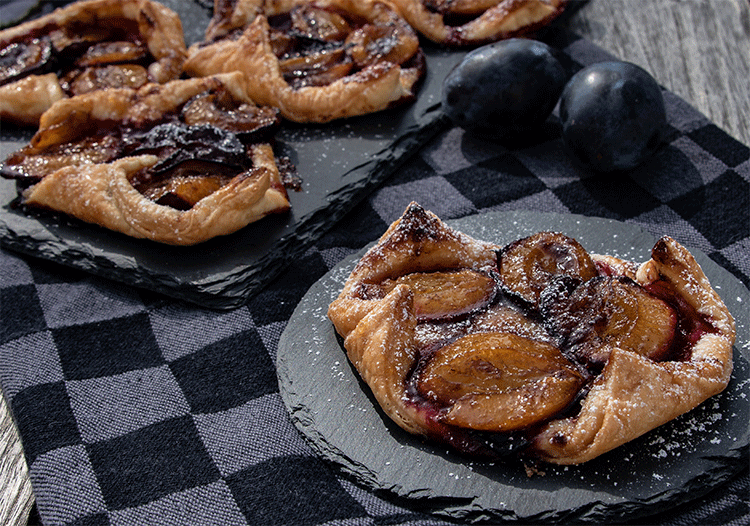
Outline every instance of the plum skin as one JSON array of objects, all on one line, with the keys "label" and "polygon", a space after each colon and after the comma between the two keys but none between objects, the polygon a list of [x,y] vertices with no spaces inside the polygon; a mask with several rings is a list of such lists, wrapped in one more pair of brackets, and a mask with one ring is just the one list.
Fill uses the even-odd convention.
[{"label": "plum skin", "polygon": [[559,111],[562,128],[563,143],[572,155],[585,166],[599,172],[611,172],[631,170],[641,164],[655,153],[662,144],[666,125],[666,114],[664,100],[660,87],[650,74],[635,64],[621,61],[609,61],[590,65],[573,75],[562,92]]},{"label": "plum skin", "polygon": [[461,62],[448,73],[442,84],[442,107],[445,114],[458,126],[468,131],[491,136],[504,137],[516,132],[532,130],[542,124],[549,116],[556,105],[567,79],[564,68],[554,55],[550,47],[539,41],[520,38],[512,38],[483,46],[468,53]]}]

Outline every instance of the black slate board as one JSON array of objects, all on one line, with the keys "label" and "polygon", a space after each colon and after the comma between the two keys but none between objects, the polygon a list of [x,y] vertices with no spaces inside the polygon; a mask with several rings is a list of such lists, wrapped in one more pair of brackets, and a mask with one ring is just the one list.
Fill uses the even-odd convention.
[{"label": "black slate board", "polygon": [[[303,180],[302,192],[289,192],[292,209],[289,214],[265,218],[235,234],[192,247],[173,247],[131,238],[72,220],[60,222],[57,218],[43,215],[30,217],[8,206],[17,195],[14,182],[0,178],[0,246],[19,252],[53,261],[135,286],[216,309],[231,309],[244,304],[248,297],[278,275],[287,263],[299,255],[389,175],[411,154],[442,128],[445,119],[440,110],[440,88],[445,75],[466,53],[449,51],[426,45],[427,75],[414,103],[391,110],[325,125],[285,125],[277,137],[277,152],[291,158]],[[171,0],[163,2],[181,15],[187,44],[200,40],[210,17],[209,11],[192,2]],[[0,160],[25,145],[32,132],[0,125]]]},{"label": "black slate board", "polygon": [[[747,466],[749,437],[750,391],[750,293],[739,280],[697,250],[692,252],[736,319],[738,334],[734,350],[734,370],[728,389],[689,413],[605,455],[578,467],[543,466],[544,475],[528,476],[519,462],[489,464],[466,459],[405,433],[386,417],[349,363],[326,313],[329,303],[334,299],[363,251],[341,262],[310,289],[298,306],[279,341],[277,367],[281,394],[293,422],[316,451],[358,482],[405,504],[436,515],[471,522],[495,521],[617,523],[662,511],[701,496]],[[540,230],[560,230],[578,239],[591,252],[610,254],[636,261],[648,260],[655,238],[637,226],[599,218],[518,211],[470,216],[447,224],[477,238],[503,244]]]}]

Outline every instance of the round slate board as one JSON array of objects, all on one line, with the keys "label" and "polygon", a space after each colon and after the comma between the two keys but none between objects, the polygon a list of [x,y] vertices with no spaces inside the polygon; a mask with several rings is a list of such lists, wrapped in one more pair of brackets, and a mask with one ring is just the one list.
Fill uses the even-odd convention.
[{"label": "round slate board", "polygon": [[[728,389],[689,413],[609,453],[580,466],[543,466],[542,472],[529,476],[520,462],[486,463],[466,459],[404,432],[386,417],[349,363],[327,314],[328,305],[339,293],[361,252],[346,259],[317,282],[301,300],[279,341],[277,363],[281,395],[296,427],[321,456],[333,462],[359,483],[421,510],[448,518],[474,522],[505,520],[571,522],[621,521],[659,512],[699,497],[740,471],[747,464],[750,393],[750,328],[744,324],[750,319],[750,293],[739,280],[701,253],[692,251],[737,321],[734,370]],[[453,227],[479,239],[503,244],[541,230],[561,231],[578,239],[590,252],[608,254],[636,261],[648,260],[655,238],[637,226],[603,219],[519,211],[483,214],[447,222]]]}]

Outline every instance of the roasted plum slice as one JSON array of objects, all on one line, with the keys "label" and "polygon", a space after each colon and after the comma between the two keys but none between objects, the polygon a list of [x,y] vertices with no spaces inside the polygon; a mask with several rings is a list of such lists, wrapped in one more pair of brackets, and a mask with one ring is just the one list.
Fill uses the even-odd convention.
[{"label": "roasted plum slice", "polygon": [[[151,80],[147,66],[148,62],[153,59],[150,55],[145,43],[138,41],[94,41],[93,43],[85,42],[69,46],[73,48],[81,47],[81,52],[77,55],[69,51],[74,68],[60,76],[61,86],[70,95],[78,95],[101,89],[116,87],[138,88],[146,84]],[[106,35],[95,35],[99,38],[106,38]],[[133,30],[137,33],[137,27]]]},{"label": "roasted plum slice", "polygon": [[75,65],[82,68],[93,67],[112,64],[129,63],[137,63],[147,59],[148,55],[148,49],[143,43],[137,42],[120,41],[116,42],[99,42],[87,48],[80,57],[76,58]]},{"label": "roasted plum slice", "polygon": [[418,37],[410,31],[408,26],[404,24],[381,25],[367,24],[357,29],[347,36],[345,43],[348,54],[359,68],[363,68],[383,60],[399,64],[407,62],[417,53],[419,45]]},{"label": "roasted plum slice", "polygon": [[246,154],[245,147],[233,133],[208,124],[203,124],[187,126],[177,123],[165,123],[142,132],[135,132],[125,133],[123,137],[123,155],[136,155],[151,154],[156,155],[162,160],[154,167],[154,171],[168,168],[188,159],[209,159],[222,164],[240,167],[246,160]]},{"label": "roasted plum slice", "polygon": [[352,28],[344,16],[331,10],[319,9],[312,5],[303,5],[295,6],[289,13],[292,31],[312,38],[329,41],[339,41],[344,39],[348,35]]},{"label": "roasted plum slice", "polygon": [[550,329],[560,340],[561,347],[591,368],[600,369],[606,363],[613,348],[628,350],[656,361],[668,359],[678,322],[675,310],[664,301],[651,294],[647,290],[631,279],[623,276],[610,277],[600,276],[581,285],[572,292],[567,300],[558,301],[546,308]]},{"label": "roasted plum slice", "polygon": [[0,50],[0,85],[16,80],[30,74],[42,71],[50,65],[52,58],[52,46],[49,38],[36,38],[26,42],[15,42]]},{"label": "roasted plum slice", "polygon": [[538,308],[541,293],[556,276],[565,276],[584,283],[597,275],[597,269],[591,257],[578,241],[561,233],[549,232],[540,232],[508,244],[498,255],[498,268],[502,283],[512,293],[522,299],[533,307]]},{"label": "roasted plum slice", "polygon": [[208,124],[221,129],[235,133],[243,142],[254,142],[264,138],[270,138],[278,130],[281,121],[278,109],[267,106],[257,106],[245,103],[239,103],[224,89],[217,90],[196,96],[185,105],[182,111],[182,120],[188,125]]},{"label": "roasted plum slice", "polygon": [[556,346],[508,333],[475,333],[463,337],[436,351],[419,373],[416,389],[420,395],[446,408],[438,418],[442,422],[460,427],[483,431],[506,432],[527,428],[558,415],[572,403],[585,381],[585,374],[562,354]]},{"label": "roasted plum slice", "polygon": [[149,184],[142,182],[138,185],[135,180],[131,181],[136,189],[147,198],[159,204],[171,207],[180,210],[189,210],[199,201],[218,190],[236,176],[236,171],[233,167],[210,160],[189,159],[179,163],[156,175],[148,178]]},{"label": "roasted plum slice", "polygon": [[109,65],[101,67],[86,68],[82,71],[77,70],[61,79],[61,85],[65,87],[66,91],[72,95],[78,95],[88,93],[96,90],[117,87],[138,88],[148,83],[148,71],[140,65],[126,64],[124,65]]},{"label": "roasted plum slice", "polygon": [[512,333],[521,336],[549,343],[556,342],[549,334],[541,321],[529,315],[521,309],[504,302],[499,302],[479,311],[472,319],[471,330],[479,332],[497,332]]},{"label": "roasted plum slice", "polygon": [[53,145],[40,151],[36,151],[31,147],[24,148],[10,155],[5,161],[0,169],[0,175],[7,178],[23,181],[22,186],[37,182],[47,175],[61,168],[72,165],[94,164],[108,162],[116,157],[120,150],[120,140],[112,135],[104,134],[82,138],[74,142]]},{"label": "roasted plum slice", "polygon": [[280,69],[285,80],[296,89],[306,86],[324,86],[334,81],[345,77],[352,71],[354,64],[347,58],[343,47],[329,49],[325,49],[310,54],[296,55],[278,60]]},{"label": "roasted plum slice", "polygon": [[449,319],[456,318],[477,310],[489,304],[496,292],[496,285],[494,279],[487,274],[468,269],[454,271],[422,272],[411,273],[400,277],[394,280],[387,280],[383,286],[386,293],[401,284],[408,285],[414,294],[414,310],[418,321]]}]

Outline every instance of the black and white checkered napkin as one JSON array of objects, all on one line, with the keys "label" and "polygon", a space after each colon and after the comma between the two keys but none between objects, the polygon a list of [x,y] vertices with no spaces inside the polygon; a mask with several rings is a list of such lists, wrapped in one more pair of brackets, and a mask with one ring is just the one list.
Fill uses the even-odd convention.
[{"label": "black and white checkered napkin", "polygon": [[[0,252],[0,380],[20,429],[40,514],[44,524],[180,525],[373,524],[443,524],[439,520],[375,495],[349,481],[313,454],[289,420],[279,394],[274,366],[278,339],[295,306],[310,286],[343,258],[377,238],[413,199],[445,220],[492,210],[522,209],[601,216],[638,224],[656,235],[667,234],[704,253],[750,285],[750,151],[672,94],[666,93],[672,139],[655,159],[628,177],[584,177],[562,151],[559,137],[553,133],[514,150],[464,135],[460,129],[445,129],[317,243],[281,277],[242,307],[230,312],[207,311],[44,262]],[[748,502],[748,472],[697,501],[644,522],[671,524],[747,524],[750,517]],[[581,64],[609,58],[585,40],[570,39],[557,42],[573,60]]]}]

